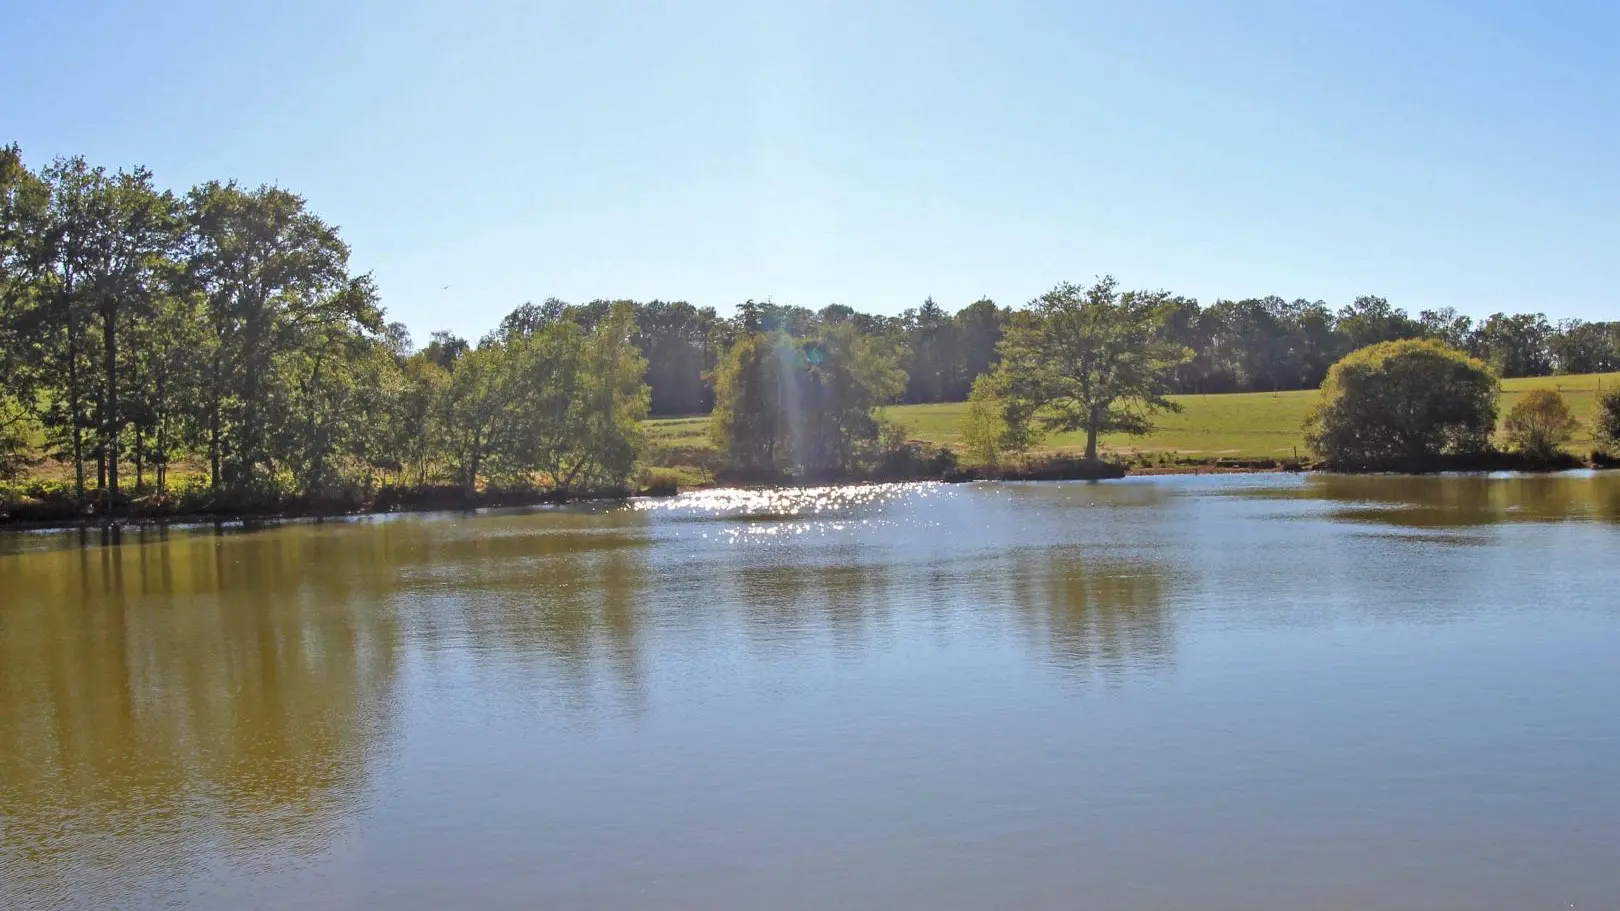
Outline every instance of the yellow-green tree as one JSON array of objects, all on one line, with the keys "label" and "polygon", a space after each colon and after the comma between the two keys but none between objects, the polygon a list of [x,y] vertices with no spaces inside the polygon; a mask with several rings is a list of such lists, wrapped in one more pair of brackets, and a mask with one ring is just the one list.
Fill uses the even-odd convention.
[{"label": "yellow-green tree", "polygon": [[1352,352],[1332,367],[1322,389],[1322,400],[1306,422],[1307,444],[1333,468],[1345,470],[1424,470],[1440,466],[1447,457],[1475,454],[1488,450],[1496,424],[1499,384],[1496,375],[1482,362],[1435,340],[1410,339],[1380,343]]},{"label": "yellow-green tree", "polygon": [[1564,444],[1572,438],[1578,423],[1563,397],[1555,391],[1547,389],[1534,389],[1525,394],[1512,408],[1503,423],[1504,433],[1509,443],[1518,451],[1533,458],[1545,460],[1556,457]]}]

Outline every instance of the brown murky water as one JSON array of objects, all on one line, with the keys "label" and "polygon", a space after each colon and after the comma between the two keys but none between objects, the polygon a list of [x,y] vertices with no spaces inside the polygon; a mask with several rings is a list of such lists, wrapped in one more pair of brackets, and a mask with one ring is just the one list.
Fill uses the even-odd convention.
[{"label": "brown murky water", "polygon": [[1620,885],[1620,475],[1523,478],[1220,477],[1077,484],[873,487],[772,493],[715,492],[623,507],[397,517],[219,532],[214,529],[0,536],[0,908],[625,908],[1551,909],[1616,907]]}]

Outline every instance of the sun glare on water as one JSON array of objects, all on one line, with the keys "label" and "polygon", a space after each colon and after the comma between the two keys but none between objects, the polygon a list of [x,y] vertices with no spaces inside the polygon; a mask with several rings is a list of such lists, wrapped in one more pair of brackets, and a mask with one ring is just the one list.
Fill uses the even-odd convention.
[{"label": "sun glare on water", "polygon": [[812,534],[819,535],[844,532],[854,527],[892,524],[897,520],[883,515],[890,506],[940,495],[947,487],[936,483],[886,484],[757,489],[732,488],[697,491],[666,499],[636,500],[633,509],[661,512],[692,521],[721,523],[722,527],[711,534],[727,541],[778,540]]}]

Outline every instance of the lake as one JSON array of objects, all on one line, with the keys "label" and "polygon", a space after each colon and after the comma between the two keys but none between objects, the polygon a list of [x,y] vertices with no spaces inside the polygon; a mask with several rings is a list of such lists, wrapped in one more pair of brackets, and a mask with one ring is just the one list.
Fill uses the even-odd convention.
[{"label": "lake", "polygon": [[0,535],[0,908],[557,909],[1612,909],[1620,893],[1620,474],[1525,477],[1204,476],[1079,483],[873,486],[767,492],[710,491],[632,504],[240,526]]}]

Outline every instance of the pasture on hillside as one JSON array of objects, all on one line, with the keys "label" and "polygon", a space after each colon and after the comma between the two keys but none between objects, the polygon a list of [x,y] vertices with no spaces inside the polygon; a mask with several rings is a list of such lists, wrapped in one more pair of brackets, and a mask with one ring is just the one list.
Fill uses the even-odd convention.
[{"label": "pasture on hillside", "polygon": [[[1306,455],[1302,423],[1321,396],[1317,389],[1288,392],[1171,396],[1183,411],[1155,415],[1156,432],[1140,437],[1113,435],[1102,438],[1104,452],[1117,457],[1139,455],[1200,462],[1224,458],[1281,458]],[[1504,380],[1500,414],[1504,417],[1522,395],[1533,388],[1551,388],[1563,394],[1582,426],[1567,448],[1582,456],[1592,448],[1590,424],[1598,392],[1620,387],[1620,373],[1558,376]],[[912,438],[955,448],[961,444],[960,426],[966,403],[889,406],[883,413],[906,427]],[[709,446],[707,416],[648,420],[646,424],[650,442],[673,446]],[[1084,450],[1084,434],[1076,432],[1049,436],[1036,451],[1075,453]]]}]

